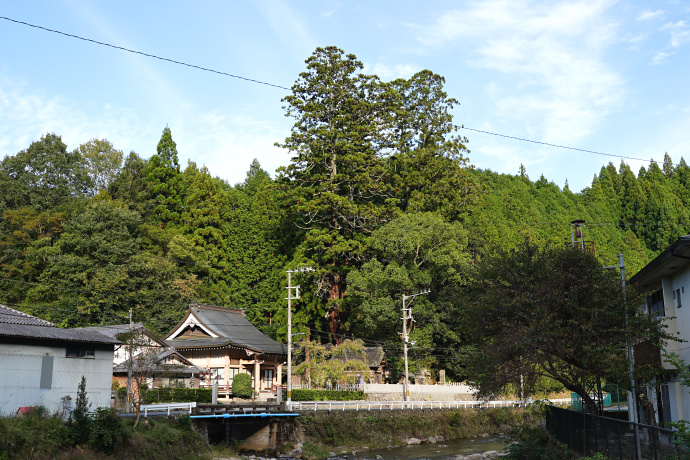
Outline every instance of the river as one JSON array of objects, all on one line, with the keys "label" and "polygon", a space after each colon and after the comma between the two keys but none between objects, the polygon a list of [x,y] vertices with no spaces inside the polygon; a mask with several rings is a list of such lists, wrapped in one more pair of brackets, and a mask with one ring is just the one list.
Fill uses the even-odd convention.
[{"label": "river", "polygon": [[379,450],[373,450],[359,454],[358,457],[381,460],[403,460],[426,459],[433,460],[454,459],[459,457],[482,453],[490,451],[500,451],[506,448],[507,444],[506,438],[492,437],[482,437],[478,438],[461,439],[443,442],[435,444],[428,443],[419,445],[412,445]]}]

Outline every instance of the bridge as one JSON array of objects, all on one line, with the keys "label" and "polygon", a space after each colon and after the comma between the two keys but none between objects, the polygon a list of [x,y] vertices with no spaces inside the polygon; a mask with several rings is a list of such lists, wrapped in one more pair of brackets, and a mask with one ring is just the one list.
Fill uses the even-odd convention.
[{"label": "bridge", "polygon": [[[312,413],[316,411],[407,411],[453,409],[484,409],[502,407],[525,407],[531,403],[527,401],[380,401],[308,401],[275,403],[263,401],[239,402],[219,404],[175,403],[142,406],[142,417],[189,414],[195,425],[208,442],[237,442],[240,449],[255,451],[277,451],[284,445],[294,439],[294,420],[302,413]],[[570,399],[554,399],[547,402],[557,405],[570,405]]]}]

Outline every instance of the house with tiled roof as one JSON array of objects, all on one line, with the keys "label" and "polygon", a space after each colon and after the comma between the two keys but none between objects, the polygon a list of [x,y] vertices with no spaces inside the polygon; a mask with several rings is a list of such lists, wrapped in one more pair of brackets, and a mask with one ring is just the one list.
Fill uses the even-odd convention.
[{"label": "house with tiled roof", "polygon": [[75,401],[78,387],[83,375],[86,379],[86,390],[93,409],[100,407],[110,407],[112,379],[112,367],[114,346],[120,342],[95,331],[57,328],[53,323],[0,304],[0,416],[14,414],[21,407],[45,406],[50,412],[63,411],[65,401]]},{"label": "house with tiled roof", "polygon": [[219,393],[229,396],[234,375],[245,373],[252,375],[253,387],[258,393],[273,393],[281,383],[282,367],[286,359],[286,347],[265,335],[247,320],[243,311],[230,308],[195,304],[190,306],[185,316],[166,336],[164,340],[167,345],[174,348],[197,367],[205,370],[206,376],[201,382],[201,387],[208,387],[217,381],[219,385]]},{"label": "house with tiled roof", "polygon": [[113,381],[123,388],[127,386],[128,374],[130,363],[130,347],[132,352],[131,366],[133,371],[142,372],[141,366],[146,366],[146,383],[149,388],[174,387],[183,387],[190,388],[199,387],[199,374],[204,371],[196,367],[187,359],[173,348],[166,345],[164,341],[159,338],[140,323],[84,327],[79,330],[86,331],[93,331],[123,342],[115,347],[113,366]]}]

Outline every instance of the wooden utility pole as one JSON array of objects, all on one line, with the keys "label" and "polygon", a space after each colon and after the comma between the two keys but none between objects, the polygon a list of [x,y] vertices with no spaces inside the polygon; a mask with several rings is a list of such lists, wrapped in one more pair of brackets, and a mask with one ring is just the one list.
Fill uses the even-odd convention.
[{"label": "wooden utility pole", "polygon": [[129,355],[128,358],[127,385],[126,413],[131,413],[132,405],[133,401],[132,388],[132,379],[133,353],[134,333],[134,329],[132,315],[132,311],[131,307],[129,311],[130,327],[130,335],[128,347],[128,351]]},{"label": "wooden utility pole", "polygon": [[[291,403],[292,377],[292,341],[291,306],[291,300],[295,299],[296,300],[300,298],[299,291],[300,286],[292,286],[291,281],[291,277],[292,273],[314,271],[312,267],[301,267],[287,271],[288,277],[288,285],[286,289],[288,290],[288,314],[287,361],[288,372],[287,381],[287,403]],[[295,289],[295,297],[292,296],[292,289]],[[288,404],[288,409],[291,409],[290,404]]]},{"label": "wooden utility pole", "polygon": [[[404,353],[405,373],[405,382],[404,401],[409,401],[409,381],[408,358],[408,345],[409,339],[408,334],[407,321],[410,320],[414,321],[411,312],[411,308],[406,308],[406,299],[412,299],[417,296],[430,293],[430,290],[426,290],[409,296],[403,294],[402,299],[403,329],[402,336]],[[415,342],[411,342],[413,346]]]}]

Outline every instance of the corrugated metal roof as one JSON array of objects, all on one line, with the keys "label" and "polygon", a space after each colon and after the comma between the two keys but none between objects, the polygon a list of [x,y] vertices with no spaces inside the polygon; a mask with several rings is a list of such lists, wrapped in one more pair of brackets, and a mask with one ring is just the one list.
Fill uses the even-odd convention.
[{"label": "corrugated metal roof", "polygon": [[5,324],[11,324],[24,325],[39,326],[56,327],[53,323],[33,316],[15,309],[0,304],[0,323]]},{"label": "corrugated metal roof", "polygon": [[[118,325],[98,326],[92,326],[88,327],[78,328],[78,330],[87,331],[94,331],[111,338],[116,339],[117,335],[130,332],[130,324],[116,324]],[[138,331],[144,329],[143,323],[134,323],[133,330]]]},{"label": "corrugated metal roof", "polygon": [[0,337],[25,338],[58,340],[74,342],[112,344],[120,343],[118,340],[104,335],[96,331],[75,329],[66,329],[58,328],[52,323],[0,304]]},{"label": "corrugated metal roof", "polygon": [[30,338],[60,340],[74,342],[111,344],[119,343],[121,342],[94,331],[81,331],[77,329],[64,329],[56,327],[34,326],[19,324],[0,324],[0,337]]},{"label": "corrugated metal roof", "polygon": [[276,354],[286,354],[286,346],[271,339],[261,332],[247,320],[241,312],[221,307],[215,307],[198,305],[190,308],[192,312],[201,323],[221,336],[217,338],[174,339],[165,341],[168,345],[179,349],[192,348],[215,347],[227,345],[233,345],[263,353]]}]

